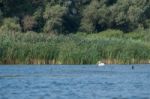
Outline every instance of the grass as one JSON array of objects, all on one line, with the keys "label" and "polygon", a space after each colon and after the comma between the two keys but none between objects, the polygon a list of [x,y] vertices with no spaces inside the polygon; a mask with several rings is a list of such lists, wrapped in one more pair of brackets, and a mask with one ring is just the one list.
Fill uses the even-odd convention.
[{"label": "grass", "polygon": [[150,57],[150,40],[148,39],[150,36],[150,30],[137,31],[130,33],[125,33],[125,35],[122,31],[116,30],[107,30],[102,32],[94,34],[79,33],[66,35],[56,35],[40,33],[39,34],[32,32],[22,33],[18,32],[4,31],[0,34],[0,63],[3,64],[95,64],[100,60],[106,63],[111,64],[126,64],[137,63],[135,64],[142,63],[149,63]]}]

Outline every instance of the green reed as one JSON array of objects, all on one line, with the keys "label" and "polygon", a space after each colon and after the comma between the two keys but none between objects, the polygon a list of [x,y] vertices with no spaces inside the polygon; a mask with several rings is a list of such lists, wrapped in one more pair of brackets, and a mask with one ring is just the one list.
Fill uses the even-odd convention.
[{"label": "green reed", "polygon": [[95,64],[100,60],[106,63],[111,64],[113,63],[118,64],[142,63],[149,63],[150,57],[150,46],[149,41],[146,37],[146,34],[149,35],[149,32],[145,31],[140,32],[139,34],[133,33],[124,34],[120,31],[112,30],[108,30],[103,32],[95,34],[89,34],[81,33],[66,35],[58,35],[39,33],[39,34],[32,32],[25,33],[13,32],[4,32],[0,34],[0,63],[3,64]]}]

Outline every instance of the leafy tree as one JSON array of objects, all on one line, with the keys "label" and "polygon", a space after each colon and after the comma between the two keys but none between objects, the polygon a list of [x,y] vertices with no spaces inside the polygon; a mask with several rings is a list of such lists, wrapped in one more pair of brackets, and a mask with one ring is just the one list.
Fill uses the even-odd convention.
[{"label": "leafy tree", "polygon": [[90,4],[90,6],[89,4],[83,12],[83,18],[81,20],[81,25],[80,30],[83,31],[90,33],[95,31],[95,27],[97,23],[98,19],[98,13],[97,13],[100,6],[98,1],[97,0],[93,0]]},{"label": "leafy tree", "polygon": [[44,27],[44,31],[48,33],[52,32],[57,33],[63,32],[63,25],[64,21],[63,18],[67,13],[67,8],[63,6],[57,5],[52,6],[49,4],[48,3],[45,9],[44,16],[43,16],[46,22],[45,26]]},{"label": "leafy tree", "polygon": [[150,2],[150,1],[144,0],[143,1],[139,0],[118,0],[116,4],[112,6],[110,10],[111,10],[112,15],[113,23],[115,23],[114,29],[115,28],[119,28],[123,30],[124,31],[131,31],[137,28],[139,28],[137,27],[141,24],[143,24],[143,22],[146,18],[144,13],[147,8],[146,6],[148,5],[150,6],[148,3]]},{"label": "leafy tree", "polygon": [[23,27],[24,32],[25,31],[32,30],[35,26],[37,23],[35,19],[31,16],[25,16],[22,21]]},{"label": "leafy tree", "polygon": [[103,30],[112,28],[115,29],[119,29],[126,32],[133,31],[137,29],[138,28],[149,28],[150,12],[150,0],[29,0],[0,0],[0,19],[1,21],[7,18],[12,18],[17,17],[18,19],[18,25],[19,23],[22,29],[22,30],[26,31],[31,30],[29,31],[43,32],[43,31],[48,33],[52,32],[57,33],[75,32],[79,30],[81,31],[90,33],[95,32],[103,31]]},{"label": "leafy tree", "polygon": [[33,12],[33,17],[36,22],[36,26],[34,26],[34,31],[38,32],[42,32],[43,31],[44,23],[45,23],[43,17],[43,11],[44,11],[43,7],[39,7],[39,9],[38,7],[34,13]]}]

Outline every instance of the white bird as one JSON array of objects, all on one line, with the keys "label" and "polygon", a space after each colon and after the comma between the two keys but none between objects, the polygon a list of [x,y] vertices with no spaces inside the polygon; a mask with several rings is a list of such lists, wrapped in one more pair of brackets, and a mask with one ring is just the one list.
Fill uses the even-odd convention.
[{"label": "white bird", "polygon": [[100,61],[98,61],[98,66],[104,66],[105,64]]}]

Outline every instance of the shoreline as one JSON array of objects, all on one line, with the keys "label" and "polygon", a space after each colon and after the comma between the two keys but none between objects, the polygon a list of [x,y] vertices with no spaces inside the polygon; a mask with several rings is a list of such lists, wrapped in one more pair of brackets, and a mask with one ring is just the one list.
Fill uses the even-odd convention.
[{"label": "shoreline", "polygon": [[[52,60],[46,61],[48,60],[39,60],[29,61],[23,62],[16,60],[18,61],[11,61],[5,62],[7,61],[3,62],[0,62],[0,65],[21,65],[19,64],[24,65],[97,65],[97,63],[93,64],[95,63],[91,64],[90,63],[88,64],[89,63],[85,64],[79,64],[73,63],[75,64],[67,63],[69,64],[63,63],[60,61]],[[127,62],[127,63],[115,60],[105,60],[101,61],[103,62],[107,65],[115,65],[113,64],[118,65],[127,65],[142,64],[150,64],[150,60],[145,61],[145,59],[143,62],[143,60],[136,62]]]}]

